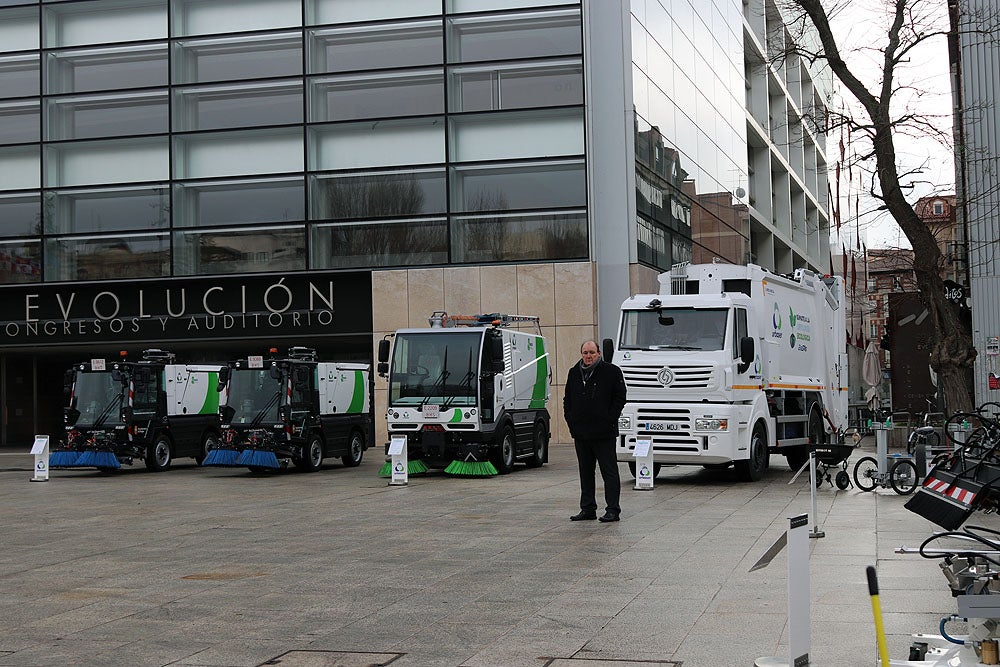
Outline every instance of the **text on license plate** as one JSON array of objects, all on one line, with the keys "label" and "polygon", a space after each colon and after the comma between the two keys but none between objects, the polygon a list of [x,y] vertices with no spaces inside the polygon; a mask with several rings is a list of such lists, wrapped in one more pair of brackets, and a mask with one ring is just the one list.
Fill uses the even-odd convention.
[{"label": "text on license plate", "polygon": [[646,430],[653,431],[662,431],[666,430],[665,424],[661,423],[646,423]]}]

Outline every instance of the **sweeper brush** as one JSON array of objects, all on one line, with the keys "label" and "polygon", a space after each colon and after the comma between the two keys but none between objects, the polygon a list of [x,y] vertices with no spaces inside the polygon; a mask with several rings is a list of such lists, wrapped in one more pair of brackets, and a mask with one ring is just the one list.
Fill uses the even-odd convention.
[{"label": "sweeper brush", "polygon": [[51,453],[49,463],[49,468],[64,468],[75,467],[80,456],[80,452],[69,450],[56,451]]},{"label": "sweeper brush", "polygon": [[[416,459],[408,461],[407,468],[407,474],[412,475],[425,473],[430,469],[422,460]],[[391,460],[387,460],[380,469],[378,473],[379,477],[389,478],[392,474],[392,464]]]},{"label": "sweeper brush", "polygon": [[269,468],[279,469],[280,465],[275,453],[270,451],[247,449],[242,452],[236,462],[236,465],[241,466]]},{"label": "sweeper brush", "polygon": [[117,457],[110,451],[87,450],[80,454],[74,466],[79,467],[120,468],[121,465]]},{"label": "sweeper brush", "polygon": [[454,460],[445,468],[444,472],[449,475],[472,477],[478,477],[497,476],[498,472],[492,463],[488,461],[460,461]]},{"label": "sweeper brush", "polygon": [[202,466],[238,466],[237,461],[240,456],[240,452],[233,449],[221,449],[217,448],[209,451],[202,463]]}]

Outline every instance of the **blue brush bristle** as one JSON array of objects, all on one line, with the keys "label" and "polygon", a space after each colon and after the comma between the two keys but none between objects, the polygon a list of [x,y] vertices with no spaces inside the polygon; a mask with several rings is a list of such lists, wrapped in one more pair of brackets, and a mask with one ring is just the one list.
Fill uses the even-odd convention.
[{"label": "blue brush bristle", "polygon": [[233,466],[237,465],[237,461],[240,456],[240,452],[230,449],[211,449],[202,463],[203,466]]},{"label": "blue brush bristle", "polygon": [[237,465],[243,466],[254,467],[279,468],[280,466],[277,458],[274,452],[248,449],[242,452],[237,460]]},{"label": "blue brush bristle", "polygon": [[49,467],[52,468],[71,467],[76,466],[80,453],[72,450],[64,450],[62,451],[56,451],[51,453],[49,461]]},{"label": "blue brush bristle", "polygon": [[86,450],[79,457],[74,465],[78,467],[119,468],[121,465],[114,453],[108,451]]},{"label": "blue brush bristle", "polygon": [[92,450],[86,450],[80,454],[76,461],[75,465],[87,467],[96,465],[95,460],[95,452]]}]

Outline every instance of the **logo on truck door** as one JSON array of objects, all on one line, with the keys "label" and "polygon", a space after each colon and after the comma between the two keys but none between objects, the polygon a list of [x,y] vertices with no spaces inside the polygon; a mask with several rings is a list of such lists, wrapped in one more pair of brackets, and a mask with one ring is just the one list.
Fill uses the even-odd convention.
[{"label": "logo on truck door", "polygon": [[669,386],[674,381],[675,377],[673,371],[667,367],[663,367],[657,374],[657,379],[660,384],[665,387]]}]

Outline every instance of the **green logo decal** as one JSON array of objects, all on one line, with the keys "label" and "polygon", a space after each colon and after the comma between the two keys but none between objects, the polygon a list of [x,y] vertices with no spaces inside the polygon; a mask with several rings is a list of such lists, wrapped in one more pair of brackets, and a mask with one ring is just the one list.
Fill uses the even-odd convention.
[{"label": "green logo decal", "polygon": [[789,308],[789,318],[790,326],[794,328],[796,325],[797,317],[792,310],[790,306]]},{"label": "green logo decal", "polygon": [[778,305],[775,301],[774,307],[774,311],[772,319],[773,327],[776,331],[781,329],[781,321],[780,310]]}]

